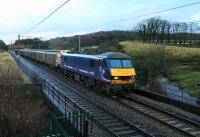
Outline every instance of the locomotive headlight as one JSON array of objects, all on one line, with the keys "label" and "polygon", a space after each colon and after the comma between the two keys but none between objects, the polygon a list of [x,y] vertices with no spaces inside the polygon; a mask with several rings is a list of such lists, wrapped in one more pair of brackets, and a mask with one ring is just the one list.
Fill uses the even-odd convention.
[{"label": "locomotive headlight", "polygon": [[119,79],[119,77],[114,77],[115,80]]}]

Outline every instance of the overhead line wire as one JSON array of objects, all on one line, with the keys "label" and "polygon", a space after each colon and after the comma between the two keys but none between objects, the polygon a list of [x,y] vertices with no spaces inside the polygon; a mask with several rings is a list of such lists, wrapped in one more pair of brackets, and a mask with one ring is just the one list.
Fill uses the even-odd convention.
[{"label": "overhead line wire", "polygon": [[29,33],[30,32],[37,27],[42,23],[56,12],[71,0],[68,0],[66,1],[52,12],[46,17],[45,18],[35,25],[30,29],[24,33],[23,34]]},{"label": "overhead line wire", "polygon": [[104,26],[118,23],[126,21],[131,20],[142,17],[155,14],[169,11],[178,9],[191,6],[195,5],[200,4],[200,2],[197,2],[189,4],[176,7],[163,10],[153,12],[141,15],[132,17],[119,20],[108,23],[103,24],[95,27],[95,28]]}]

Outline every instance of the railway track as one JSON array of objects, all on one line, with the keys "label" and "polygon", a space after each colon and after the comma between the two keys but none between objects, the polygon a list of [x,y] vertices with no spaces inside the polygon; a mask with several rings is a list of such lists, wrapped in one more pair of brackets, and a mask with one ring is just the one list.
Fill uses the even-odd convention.
[{"label": "railway track", "polygon": [[173,129],[175,129],[181,133],[188,136],[195,137],[200,137],[200,124],[185,118],[171,113],[169,112],[158,108],[146,103],[134,100],[130,97],[126,96],[124,100],[122,98],[121,101],[122,103],[130,108],[130,107],[138,112],[139,112],[164,124]]},{"label": "railway track", "polygon": [[185,135],[193,137],[200,137],[200,124],[180,116],[173,114],[169,112],[153,106],[149,104],[136,100],[131,97],[127,95],[128,96],[125,96],[119,100],[115,100],[118,102],[136,111],[162,123],[173,129],[175,129],[179,132]]},{"label": "railway track", "polygon": [[21,59],[27,67],[38,75],[43,79],[44,79],[50,83],[50,84],[55,86],[57,90],[59,90],[69,99],[80,108],[85,111],[89,113],[93,116],[94,121],[102,127],[112,135],[118,137],[135,137],[133,136],[142,137],[152,137],[154,136],[144,130],[133,124],[121,118],[109,110],[102,106],[101,106],[87,97],[81,94],[77,91],[54,77],[50,74],[32,64],[26,60],[22,58]]}]

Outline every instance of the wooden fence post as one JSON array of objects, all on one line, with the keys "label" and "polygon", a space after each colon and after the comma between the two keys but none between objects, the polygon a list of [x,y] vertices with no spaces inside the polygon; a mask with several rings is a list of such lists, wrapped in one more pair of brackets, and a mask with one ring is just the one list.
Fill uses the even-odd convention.
[{"label": "wooden fence post", "polygon": [[64,96],[64,105],[65,109],[64,107],[65,113],[65,118],[66,116],[66,96]]},{"label": "wooden fence post", "polygon": [[84,129],[83,133],[83,137],[88,137],[88,121],[86,120],[84,120],[84,126],[83,124],[84,128],[83,131]]}]

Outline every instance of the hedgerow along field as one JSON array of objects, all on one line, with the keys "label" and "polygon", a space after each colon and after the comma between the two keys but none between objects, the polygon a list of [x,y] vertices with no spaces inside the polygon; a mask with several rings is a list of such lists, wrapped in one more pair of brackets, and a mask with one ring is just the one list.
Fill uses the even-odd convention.
[{"label": "hedgerow along field", "polygon": [[[200,83],[200,48],[192,48],[173,46],[154,44],[138,42],[139,41],[123,41],[125,42],[120,42],[124,51],[125,52],[131,56],[132,56],[135,61],[136,65],[136,66],[145,67],[149,72],[148,80],[149,79],[153,79],[153,77],[156,77],[162,74],[166,75],[169,79],[180,84],[181,89],[186,92],[193,96],[199,97],[199,89],[195,87],[197,83]],[[181,67],[176,67],[181,65],[182,63]]]},{"label": "hedgerow along field", "polygon": [[30,81],[24,74],[17,64],[13,58],[8,52],[4,51],[0,51],[0,83],[3,84],[29,84],[30,82]]}]

